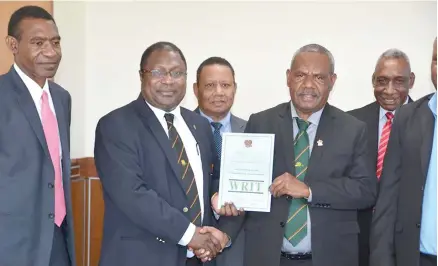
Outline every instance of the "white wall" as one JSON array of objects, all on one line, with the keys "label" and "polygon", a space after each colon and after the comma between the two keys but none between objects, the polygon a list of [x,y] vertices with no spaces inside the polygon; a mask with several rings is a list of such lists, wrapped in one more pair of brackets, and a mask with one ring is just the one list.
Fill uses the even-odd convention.
[{"label": "white wall", "polygon": [[154,42],[163,40],[173,42],[181,48],[188,60],[188,89],[183,105],[193,109],[197,104],[190,85],[194,82],[198,65],[209,56],[221,56],[227,58],[235,68],[238,89],[233,112],[246,119],[250,114],[289,100],[285,79],[285,73],[294,52],[301,46],[313,42],[321,44],[330,49],[335,58],[338,79],[329,101],[343,110],[349,110],[366,104],[374,100],[371,83],[371,76],[378,56],[386,49],[398,48],[406,52],[410,58],[412,68],[417,78],[411,96],[416,99],[434,90],[430,80],[430,67],[433,41],[437,31],[437,2],[322,2],[318,3],[292,2],[92,2],[54,2],[54,12],[63,40],[63,60],[56,80],[70,91],[73,98],[72,157],[93,156],[95,126],[99,118],[110,111],[136,99],[140,89],[138,73],[140,57],[145,49]]},{"label": "white wall", "polygon": [[86,136],[92,135],[92,130],[88,130],[85,126],[85,122],[87,115],[93,109],[84,102],[87,97],[86,93],[87,77],[87,66],[86,61],[87,55],[85,27],[86,29],[86,2],[60,2],[54,1],[54,16],[60,32],[61,38],[63,56],[56,76],[55,81],[63,86],[70,92],[72,99],[72,113],[71,136],[71,158],[84,157],[88,155],[92,156],[92,153],[86,153],[87,141]]}]

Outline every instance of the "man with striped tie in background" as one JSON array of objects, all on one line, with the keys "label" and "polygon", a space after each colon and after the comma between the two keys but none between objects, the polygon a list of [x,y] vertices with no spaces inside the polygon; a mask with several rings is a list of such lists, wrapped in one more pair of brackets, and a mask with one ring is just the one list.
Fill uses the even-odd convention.
[{"label": "man with striped tie in background", "polygon": [[290,68],[287,72],[287,83],[290,93],[291,101],[250,116],[245,131],[249,133],[272,133],[276,134],[273,173],[273,182],[270,189],[273,196],[270,213],[248,212],[242,217],[224,217],[223,224],[232,239],[244,223],[246,238],[244,260],[244,266],[358,266],[358,235],[357,210],[368,208],[375,203],[376,193],[376,180],[368,154],[366,124],[327,103],[330,92],[336,80],[333,55],[325,48],[317,44],[309,44],[299,49],[293,57]]},{"label": "man with striped tie in background", "polygon": [[[396,49],[388,49],[378,58],[372,78],[372,83],[376,100],[366,106],[347,112],[367,124],[368,130],[368,143],[370,151],[369,156],[374,163],[373,168],[379,181],[383,167],[383,163],[394,116],[396,109],[405,104],[412,102],[409,93],[413,86],[415,79],[415,75],[411,70],[410,61],[407,55],[403,51]],[[374,206],[358,212],[358,220],[360,228],[359,241],[359,266],[369,266],[369,255],[370,251],[369,246],[370,229]]]}]

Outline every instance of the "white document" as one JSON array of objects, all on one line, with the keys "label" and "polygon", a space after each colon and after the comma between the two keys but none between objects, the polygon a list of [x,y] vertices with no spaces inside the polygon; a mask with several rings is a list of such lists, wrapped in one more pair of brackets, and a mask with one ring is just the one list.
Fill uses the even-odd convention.
[{"label": "white document", "polygon": [[222,136],[222,147],[219,190],[219,206],[223,206],[225,202],[232,202],[238,209],[242,208],[246,211],[266,212],[270,212],[271,202],[271,196],[269,188],[272,182],[272,175],[275,135],[271,134],[245,133],[224,133]]}]

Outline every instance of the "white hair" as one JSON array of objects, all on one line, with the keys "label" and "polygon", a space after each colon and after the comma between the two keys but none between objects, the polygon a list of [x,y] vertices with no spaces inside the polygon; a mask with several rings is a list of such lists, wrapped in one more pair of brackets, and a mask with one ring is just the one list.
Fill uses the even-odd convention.
[{"label": "white hair", "polygon": [[383,52],[380,56],[377,61],[376,66],[380,63],[381,60],[386,59],[402,59],[406,61],[409,66],[409,70],[410,68],[410,61],[407,55],[402,51],[398,49],[394,48],[386,50],[384,53]]},{"label": "white hair", "polygon": [[298,49],[295,53],[293,57],[291,62],[291,66],[292,66],[297,56],[302,53],[306,52],[310,52],[324,54],[329,58],[330,64],[330,74],[333,74],[334,72],[335,66],[335,62],[333,56],[329,50],[322,46],[318,44],[308,44]]}]

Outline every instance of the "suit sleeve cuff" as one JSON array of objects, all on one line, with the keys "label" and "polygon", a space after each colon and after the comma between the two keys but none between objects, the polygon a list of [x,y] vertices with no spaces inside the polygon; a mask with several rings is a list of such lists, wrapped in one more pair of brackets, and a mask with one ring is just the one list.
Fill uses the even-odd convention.
[{"label": "suit sleeve cuff", "polygon": [[196,231],[196,226],[194,224],[190,223],[186,231],[181,239],[178,243],[179,245],[183,246],[187,246],[190,242],[194,235]]}]

